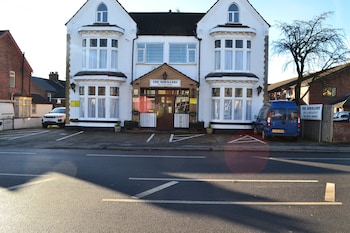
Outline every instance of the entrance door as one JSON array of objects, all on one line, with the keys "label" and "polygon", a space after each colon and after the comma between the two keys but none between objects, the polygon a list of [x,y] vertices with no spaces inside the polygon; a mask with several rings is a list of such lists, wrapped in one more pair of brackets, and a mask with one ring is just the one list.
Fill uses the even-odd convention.
[{"label": "entrance door", "polygon": [[157,124],[157,129],[162,130],[170,130],[174,129],[174,96],[162,95],[158,95],[160,96],[156,96],[156,104]]}]

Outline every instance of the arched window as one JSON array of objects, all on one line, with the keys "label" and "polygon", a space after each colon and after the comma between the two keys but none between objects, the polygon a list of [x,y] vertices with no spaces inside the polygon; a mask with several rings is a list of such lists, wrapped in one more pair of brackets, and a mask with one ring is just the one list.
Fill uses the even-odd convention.
[{"label": "arched window", "polygon": [[108,20],[108,13],[107,6],[103,3],[98,6],[97,11],[96,21],[102,23],[106,23]]},{"label": "arched window", "polygon": [[239,9],[237,5],[236,4],[232,4],[229,8],[228,13],[228,19],[229,23],[239,23]]}]

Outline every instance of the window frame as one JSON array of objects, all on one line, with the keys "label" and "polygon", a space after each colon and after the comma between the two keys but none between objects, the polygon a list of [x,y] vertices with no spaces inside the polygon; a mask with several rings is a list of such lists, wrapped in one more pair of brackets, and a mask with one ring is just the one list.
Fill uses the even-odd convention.
[{"label": "window frame", "polygon": [[82,65],[83,69],[88,70],[118,70],[118,64],[119,60],[118,58],[119,54],[118,49],[119,51],[119,40],[116,38],[104,37],[100,38],[92,37],[84,37],[82,40]]},{"label": "window frame", "polygon": [[231,23],[238,24],[240,21],[240,17],[239,8],[237,4],[233,3],[233,5],[232,3],[228,9],[228,19],[227,19],[229,23]]},{"label": "window frame", "polygon": [[106,5],[107,4],[102,3],[97,7],[96,16],[96,22],[99,23],[107,23],[108,21],[108,9]]},{"label": "window frame", "polygon": [[[164,43],[137,43],[136,50],[137,56],[136,54],[137,63],[142,64],[160,64],[164,63]],[[153,50],[152,52],[152,46],[161,46],[157,49],[160,49],[158,54],[159,58],[155,58],[154,54],[153,56],[149,55],[152,53],[156,53],[159,51]]]},{"label": "window frame", "polygon": [[9,87],[11,88],[15,88],[16,86],[16,75],[15,71],[10,71],[9,74]]},{"label": "window frame", "polygon": [[[196,62],[196,57],[197,45],[194,43],[169,43],[169,63],[172,64],[195,64]],[[174,56],[172,55],[176,54],[180,56],[178,57]],[[179,48],[172,47],[175,46]]]}]

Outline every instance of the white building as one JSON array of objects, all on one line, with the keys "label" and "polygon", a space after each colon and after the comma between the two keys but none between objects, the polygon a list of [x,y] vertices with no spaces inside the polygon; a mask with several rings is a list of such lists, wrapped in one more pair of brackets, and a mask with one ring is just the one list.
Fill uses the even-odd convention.
[{"label": "white building", "polygon": [[88,0],[67,23],[67,82],[70,86],[68,99],[69,119],[68,125],[88,127],[113,127],[118,120],[123,124],[125,120],[138,120],[141,127],[154,128],[161,130],[170,130],[176,128],[189,128],[189,122],[202,121],[218,129],[249,129],[263,102],[266,87],[268,60],[268,41],[269,25],[258,13],[247,0],[219,0],[205,13],[180,13],[176,12],[154,13],[129,13],[115,0]]}]

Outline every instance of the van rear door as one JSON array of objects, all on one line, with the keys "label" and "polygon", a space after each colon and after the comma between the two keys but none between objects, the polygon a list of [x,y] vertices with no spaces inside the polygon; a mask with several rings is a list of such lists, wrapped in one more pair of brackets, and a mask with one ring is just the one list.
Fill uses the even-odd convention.
[{"label": "van rear door", "polygon": [[286,125],[286,134],[293,136],[298,136],[299,134],[300,120],[299,113],[297,108],[288,108],[288,113]]},{"label": "van rear door", "polygon": [[277,134],[284,134],[286,133],[287,115],[287,109],[285,108],[274,108],[270,110],[269,118],[270,124],[270,132],[272,135]]}]

